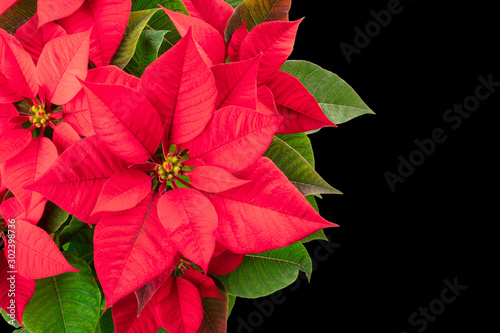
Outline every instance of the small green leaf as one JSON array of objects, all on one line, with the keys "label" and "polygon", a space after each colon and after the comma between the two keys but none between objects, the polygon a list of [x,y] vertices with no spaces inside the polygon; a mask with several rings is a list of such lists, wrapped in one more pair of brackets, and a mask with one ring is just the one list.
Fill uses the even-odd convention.
[{"label": "small green leaf", "polygon": [[134,55],[140,37],[142,32],[153,15],[160,10],[159,8],[157,9],[153,9],[131,12],[128,24],[120,45],[111,61],[111,65],[114,65],[122,69],[127,65]]},{"label": "small green leaf", "polygon": [[4,320],[10,325],[16,328],[20,328],[21,326],[17,320],[16,319],[12,319],[8,313],[2,309],[0,309],[0,313]]},{"label": "small green leaf", "polygon": [[235,304],[236,300],[237,297],[231,294],[228,294],[228,299],[229,297],[228,304],[228,317],[229,317]]},{"label": "small green leaf", "polygon": [[[277,167],[285,174],[292,184],[294,184],[304,195],[327,194],[340,194],[342,193],[331,186],[321,177],[300,153],[278,137],[274,137],[270,146],[264,155],[272,160]],[[310,145],[310,142],[306,135],[301,136],[302,146]],[[295,139],[294,145],[300,146]]]},{"label": "small green leaf", "polygon": [[337,75],[310,62],[299,60],[289,60],[284,63],[280,70],[288,73],[296,77],[315,98],[325,114],[331,121],[338,125],[364,114],[375,114],[363,101],[350,85],[349,85]]},{"label": "small green leaf", "polygon": [[133,57],[130,61],[126,68],[126,70],[137,77],[141,77],[145,70],[153,61],[157,59],[160,47],[164,41],[164,37],[167,31],[161,30],[157,31],[151,30],[144,30],[141,34],[137,44],[137,48]]},{"label": "small green leaf", "polygon": [[234,8],[241,4],[244,0],[224,0],[225,2],[229,4]]},{"label": "small green leaf", "polygon": [[21,0],[4,13],[0,18],[0,28],[12,35],[16,32],[18,28],[28,21],[29,19],[33,17],[36,11],[37,7],[37,0]]},{"label": "small green leaf", "polygon": [[219,278],[224,284],[229,294],[246,298],[256,298],[268,295],[289,285],[295,281],[300,271],[305,272],[309,280],[312,273],[312,261],[305,247],[299,242],[284,247],[259,254],[247,254],[242,263],[237,269],[227,275],[219,276]]},{"label": "small green leaf", "polygon": [[74,242],[84,244],[92,244],[93,236],[94,231],[89,224],[81,222],[80,220],[75,217],[73,217],[70,222],[70,224],[63,229],[59,236],[60,245],[63,245],[69,242]]},{"label": "small green leaf", "polygon": [[288,21],[289,19],[288,15],[291,5],[291,0],[245,0],[236,7],[226,26],[225,35],[226,42],[229,43],[233,34],[246,20],[247,24],[246,26],[249,31],[259,24],[271,21]]},{"label": "small green leaf", "polygon": [[101,294],[90,268],[84,261],[67,253],[63,253],[65,257],[70,264],[81,272],[69,272],[54,276],[36,280],[35,292],[24,311],[23,322],[27,329],[34,333],[43,332],[56,332],[60,333],[87,332],[94,332],[96,328],[100,315],[100,310]]},{"label": "small green leaf", "polygon": [[37,225],[38,226],[43,229],[49,234],[56,232],[64,223],[69,217],[69,213],[60,208],[52,202],[48,201],[45,207],[45,210],[40,220]]},{"label": "small green leaf", "polygon": [[110,307],[109,309],[102,314],[99,320],[98,324],[96,328],[95,333],[113,333],[115,332],[113,319],[112,316],[112,311]]},{"label": "small green leaf", "polygon": [[[181,38],[173,23],[168,16],[162,9],[151,18],[146,29],[153,30],[160,30],[167,31],[164,37],[164,39],[159,51],[159,56],[165,52],[178,42]],[[188,11],[181,0],[132,0],[132,11],[142,10],[154,8],[158,8],[158,3],[169,10],[189,15]]]}]

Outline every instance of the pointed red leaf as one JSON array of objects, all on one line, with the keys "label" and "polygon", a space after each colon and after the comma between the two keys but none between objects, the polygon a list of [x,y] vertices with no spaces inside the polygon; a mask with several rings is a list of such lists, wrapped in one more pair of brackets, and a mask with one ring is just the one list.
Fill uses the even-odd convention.
[{"label": "pointed red leaf", "polygon": [[15,4],[21,0],[2,0],[2,1],[0,4],[0,15],[1,15],[5,12],[11,7]]},{"label": "pointed red leaf", "polygon": [[83,80],[87,76],[88,60],[90,29],[85,32],[59,37],[48,42],[45,46],[39,58],[36,70],[37,75],[40,86],[45,87],[48,100],[57,105],[62,105],[70,101],[78,92],[81,88],[78,78]]},{"label": "pointed red leaf", "polygon": [[246,27],[246,19],[245,21],[234,33],[229,43],[228,48],[228,54],[229,58],[232,62],[239,61],[240,59],[239,51],[242,43],[248,35],[249,33]]},{"label": "pointed red leaf", "polygon": [[95,132],[117,156],[132,163],[146,162],[156,151],[161,139],[161,121],[155,109],[139,91],[124,86],[83,82],[84,89],[88,99],[90,113]]},{"label": "pointed red leaf", "polygon": [[[91,121],[89,108],[87,98],[83,89],[82,88],[71,101],[63,105],[64,120],[71,125],[81,136],[90,136],[95,135],[94,129]],[[122,85],[130,88],[137,89],[138,87],[139,79],[131,75],[126,73],[115,66],[106,66],[89,70],[87,75],[86,82],[99,83],[104,83]]]},{"label": "pointed red leaf", "polygon": [[108,308],[120,299],[144,285],[165,271],[171,264],[176,254],[169,245],[169,241],[158,217],[157,208],[159,197],[152,192],[134,208],[116,213],[105,213],[96,227],[94,238],[94,254],[96,271],[106,297],[106,307]]},{"label": "pointed red leaf", "polygon": [[41,177],[49,168],[58,157],[57,149],[50,139],[43,137],[39,138],[33,138],[29,145],[19,154],[5,163],[5,169],[3,175],[3,181],[16,197],[23,206],[25,210],[28,214],[44,200],[44,196],[36,192],[30,190],[24,189],[24,185],[30,185]]},{"label": "pointed red leaf", "polygon": [[208,271],[209,274],[218,275],[224,275],[229,273],[236,269],[242,262],[245,256],[244,254],[237,254],[229,250],[225,250],[225,251],[216,256],[214,256],[211,260]]},{"label": "pointed red leaf", "polygon": [[[9,36],[2,30],[0,30],[0,87],[6,86],[5,79],[9,86],[4,93],[0,93],[3,98],[0,102],[12,102],[21,100],[19,96],[27,98],[34,99],[38,92],[38,86],[35,71],[35,66],[31,57],[22,47],[14,37]],[[16,96],[13,92],[18,95]]]},{"label": "pointed red leaf", "polygon": [[276,166],[268,158],[261,158],[255,165],[237,174],[238,178],[252,180],[253,182],[235,189],[217,194],[207,194],[215,207],[219,218],[219,225],[217,231],[217,241],[230,250],[236,253],[259,253],[289,245],[307,236],[320,229],[336,226],[322,218],[308,202],[305,198]]},{"label": "pointed red leaf", "polygon": [[265,22],[256,26],[243,41],[239,50],[241,60],[252,58],[262,52],[263,54],[260,64],[258,79],[260,83],[268,77],[275,73],[283,64],[291,53],[293,49],[295,38],[299,24],[302,20],[298,21],[290,22],[279,21]]},{"label": "pointed red leaf", "polygon": [[200,166],[189,172],[189,178],[193,186],[200,190],[211,193],[217,193],[225,191],[248,183],[248,180],[242,180],[237,178],[227,171],[221,168],[216,167],[212,166]]},{"label": "pointed red leaf", "polygon": [[126,210],[134,207],[140,202],[149,194],[151,187],[151,178],[146,173],[133,169],[129,169],[112,176],[107,180],[102,189],[94,209],[92,215],[98,212],[107,211],[109,212]]},{"label": "pointed red leaf", "polygon": [[90,37],[90,60],[98,67],[109,65],[112,58],[119,46],[126,29],[130,14],[131,8],[131,0],[85,0],[82,6],[75,12],[71,15],[63,19],[59,20],[59,24],[65,29],[68,34],[73,34],[79,32],[85,31],[93,27],[92,33]]},{"label": "pointed red leaf", "polygon": [[61,155],[41,178],[30,186],[27,187],[44,195],[48,199],[64,210],[85,222],[94,208],[103,185],[109,177],[127,168],[125,162],[115,157],[98,137],[94,136],[76,142]]},{"label": "pointed red leaf", "polygon": [[13,197],[6,200],[1,204],[0,209],[0,214],[5,220],[12,219],[21,219],[35,225],[38,223],[42,216],[45,208],[46,200],[41,201],[27,216],[25,209],[16,197]]},{"label": "pointed red leaf", "polygon": [[9,103],[5,104],[0,104],[0,133],[6,133],[11,130],[15,128],[15,123],[9,121],[11,120],[11,119],[16,117],[20,115],[19,114],[16,108],[13,104]]},{"label": "pointed red leaf", "polygon": [[[0,255],[0,296],[0,307],[9,314],[11,314],[12,306],[11,300],[14,300],[14,307],[15,319],[20,323],[22,323],[22,317],[24,309],[34,293],[35,287],[35,280],[31,279],[27,279],[16,273],[11,273],[13,270],[9,268],[6,257],[8,249],[13,249],[6,244],[6,249]],[[10,287],[14,283],[15,288]]]},{"label": "pointed red leaf", "polygon": [[138,307],[137,300],[133,292],[114,304],[112,308],[112,314],[115,332],[118,333],[156,333],[161,327],[159,319],[156,314],[156,302],[153,300],[147,303],[145,307],[138,317]]},{"label": "pointed red leaf", "polygon": [[[181,36],[185,36],[188,30],[191,29],[193,38],[205,52],[213,63],[214,64],[223,63],[225,59],[225,43],[221,34],[214,28],[207,23],[199,19],[180,13],[166,9],[162,7],[165,12],[172,21]],[[215,15],[219,15],[219,13],[214,13]]]},{"label": "pointed red leaf", "polygon": [[191,17],[197,18],[202,20],[209,24],[219,32],[223,37],[225,30],[228,21],[234,11],[233,7],[226,2],[222,0],[184,0],[183,2]]},{"label": "pointed red leaf", "polygon": [[181,188],[166,192],[160,199],[158,205],[158,215],[172,243],[180,253],[206,271],[215,247],[215,237],[214,232],[217,227],[217,215],[209,200],[202,194],[196,190],[188,188]]},{"label": "pointed red leaf", "polygon": [[0,138],[0,165],[18,154],[28,146],[32,139],[32,136],[30,131],[22,129],[16,129],[9,132],[4,133]]},{"label": "pointed red leaf", "polygon": [[59,20],[72,14],[83,4],[84,0],[67,0],[63,1],[57,0],[38,0],[38,15],[40,19],[38,26],[42,27],[41,26],[48,22]]},{"label": "pointed red leaf", "polygon": [[189,281],[197,288],[199,292],[201,297],[212,298],[221,298],[218,291],[213,279],[205,275],[199,271],[195,269],[189,269],[184,272],[183,278]]},{"label": "pointed red leaf", "polygon": [[278,112],[283,116],[283,121],[279,129],[279,134],[288,134],[306,132],[328,126],[333,127],[335,126],[325,115],[315,98],[314,98],[296,77],[284,72],[278,71],[266,84],[271,90],[275,99]]},{"label": "pointed red leaf", "polygon": [[54,22],[49,22],[38,29],[39,19],[36,13],[32,18],[19,28],[14,35],[19,41],[23,47],[31,56],[36,65],[45,45],[50,41],[58,37],[66,35],[66,33],[62,27]]},{"label": "pointed red leaf", "polygon": [[267,86],[263,85],[259,85],[257,92],[258,97],[257,106],[257,111],[263,114],[268,115],[272,115],[276,116],[281,117],[277,110],[275,100],[273,95],[271,91]]},{"label": "pointed red leaf", "polygon": [[146,69],[141,79],[139,89],[153,105],[159,113],[162,119],[162,123],[169,126],[169,138],[171,144],[180,144],[190,141],[202,132],[212,115],[217,94],[217,90],[214,77],[208,66],[204,61],[196,47],[190,31],[178,43],[155,61]]},{"label": "pointed red leaf", "polygon": [[59,155],[61,154],[75,142],[81,139],[77,132],[73,128],[72,126],[65,122],[60,122],[54,129],[52,140],[56,147]]},{"label": "pointed red leaf", "polygon": [[242,170],[255,163],[263,154],[268,148],[281,121],[279,117],[263,114],[254,110],[232,106],[228,106],[215,112],[211,121],[206,128],[196,139],[191,142],[190,153],[190,158],[201,158],[206,164],[220,167],[225,169],[231,173]]},{"label": "pointed red leaf", "polygon": [[259,66],[260,54],[255,57],[244,61],[216,65],[211,68],[215,78],[217,86],[218,94],[216,102],[216,110],[225,106],[234,105],[251,109],[255,109],[257,100],[257,74]]},{"label": "pointed red leaf", "polygon": [[167,280],[158,292],[157,298],[157,314],[163,327],[169,332],[176,333],[196,333],[201,325],[203,318],[203,309],[200,295],[197,288],[193,284],[187,280],[176,276],[175,278]]},{"label": "pointed red leaf", "polygon": [[137,315],[139,315],[149,302],[154,296],[158,290],[167,280],[171,278],[171,274],[175,269],[179,262],[181,256],[178,252],[175,258],[170,267],[161,274],[148,283],[142,287],[134,291],[138,304],[138,308]]},{"label": "pointed red leaf", "polygon": [[74,269],[66,260],[50,236],[42,229],[23,220],[19,219],[15,221],[16,229],[16,257],[15,270],[26,279],[39,279],[60,274],[69,271],[78,272],[78,270]]}]

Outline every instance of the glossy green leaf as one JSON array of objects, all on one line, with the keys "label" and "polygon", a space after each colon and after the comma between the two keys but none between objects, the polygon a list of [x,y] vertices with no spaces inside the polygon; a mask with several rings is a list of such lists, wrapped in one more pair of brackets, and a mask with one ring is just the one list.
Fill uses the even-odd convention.
[{"label": "glossy green leaf", "polygon": [[364,114],[375,114],[363,101],[353,88],[337,75],[310,62],[299,60],[289,60],[284,63],[280,70],[288,73],[300,80],[305,87],[317,100],[326,116],[333,122],[338,125]]},{"label": "glossy green leaf", "polygon": [[95,333],[113,333],[115,332],[114,328],[114,324],[112,316],[112,311],[110,307],[109,309],[102,314],[99,320],[98,324],[96,328]]},{"label": "glossy green leaf", "polygon": [[227,24],[225,34],[226,43],[230,41],[233,34],[246,20],[247,22],[246,28],[250,30],[257,25],[264,22],[275,21],[288,21],[288,15],[291,4],[291,0],[245,0],[236,7],[234,12]]},{"label": "glossy green leaf", "polygon": [[242,263],[237,269],[226,275],[219,277],[226,287],[228,293],[237,296],[247,298],[256,298],[268,295],[289,285],[295,281],[300,271],[305,272],[309,280],[312,273],[312,261],[305,247],[299,242],[284,247],[259,254],[247,254]]},{"label": "glossy green leaf", "polygon": [[[272,160],[277,167],[283,172],[294,186],[305,195],[326,194],[340,194],[342,193],[331,186],[321,177],[301,154],[296,150],[278,137],[274,137],[270,146],[264,155]],[[304,134],[301,138],[297,137],[295,139],[299,139],[303,142],[302,146],[311,145],[309,140]],[[296,141],[294,145],[299,145]]]},{"label": "glossy green leaf", "polygon": [[231,294],[228,294],[228,317],[229,317],[231,313],[233,308],[234,308],[236,301],[236,299],[237,297]]},{"label": "glossy green leaf", "polygon": [[[163,10],[161,10],[152,17],[147,26],[147,29],[152,30],[162,30],[166,31],[162,45],[159,52],[159,56],[165,52],[178,42],[181,38],[173,23]],[[158,3],[169,10],[189,15],[187,10],[181,0],[132,0],[132,11],[145,10],[145,9],[158,8]]]},{"label": "glossy green leaf", "polygon": [[74,242],[86,244],[91,244],[93,239],[93,230],[90,225],[82,222],[75,217],[73,217],[70,222],[70,224],[63,229],[59,236],[60,245],[63,245],[69,242]]},{"label": "glossy green leaf", "polygon": [[55,276],[37,280],[34,294],[24,311],[23,320],[26,328],[30,331],[35,333],[42,332],[56,332],[60,333],[87,332],[94,332],[100,316],[100,310],[101,294],[90,268],[84,261],[64,252],[65,257],[70,264],[81,272],[78,273],[74,272],[68,272]]},{"label": "glossy green leaf", "polygon": [[39,227],[46,231],[50,234],[56,232],[64,223],[69,217],[69,213],[63,210],[53,203],[49,201],[45,206],[45,210],[40,220],[37,225]]},{"label": "glossy green leaf", "polygon": [[4,311],[4,310],[0,308],[0,313],[1,315],[5,321],[7,323],[15,328],[20,328],[21,326],[17,320],[11,318],[8,313]]},{"label": "glossy green leaf", "polygon": [[243,2],[245,0],[224,0],[225,2],[229,4],[234,8],[235,8]]},{"label": "glossy green leaf", "polygon": [[157,59],[159,54],[159,50],[164,40],[164,37],[167,31],[161,30],[156,31],[154,30],[144,30],[141,34],[139,39],[137,45],[136,51],[133,57],[130,61],[126,68],[126,70],[136,77],[141,77],[146,67],[150,65],[153,61]]},{"label": "glossy green leaf", "polygon": [[111,62],[111,65],[114,65],[122,69],[127,65],[134,55],[141,34],[149,21],[160,9],[153,9],[131,12],[128,24],[120,45]]},{"label": "glossy green leaf", "polygon": [[17,30],[21,26],[34,16],[37,6],[37,0],[21,0],[4,13],[0,18],[0,28],[4,30],[13,35]]}]

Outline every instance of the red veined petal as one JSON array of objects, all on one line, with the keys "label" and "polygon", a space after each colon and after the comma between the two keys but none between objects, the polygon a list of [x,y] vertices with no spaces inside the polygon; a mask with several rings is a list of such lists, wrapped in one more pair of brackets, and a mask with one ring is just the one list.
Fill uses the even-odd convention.
[{"label": "red veined petal", "polygon": [[44,25],[45,23],[61,19],[67,16],[72,14],[82,5],[85,0],[67,0],[63,1],[55,0],[40,0],[37,2],[38,6],[38,15],[40,18],[38,25],[40,27]]},{"label": "red veined petal", "polygon": [[73,128],[72,126],[65,122],[60,122],[54,129],[52,140],[56,147],[59,155],[61,154],[75,142],[81,139],[77,132]]},{"label": "red veined petal", "polygon": [[283,121],[279,129],[279,134],[288,134],[306,132],[328,126],[331,127],[335,126],[325,115],[315,98],[307,90],[298,79],[287,73],[278,71],[266,84],[272,92],[275,99],[278,112],[283,116]]},{"label": "red veined petal", "polygon": [[11,122],[10,120],[18,116],[19,116],[19,114],[16,108],[13,104],[9,103],[5,104],[0,104],[0,133],[6,133],[15,128],[15,123]]},{"label": "red veined petal", "polygon": [[180,188],[167,192],[161,196],[158,205],[158,214],[161,222],[168,233],[169,238],[177,250],[184,256],[198,265],[206,272],[215,247],[215,237],[214,232],[217,227],[217,215],[213,207],[208,199],[203,194],[196,190],[188,188]]},{"label": "red veined petal", "polygon": [[145,173],[141,171],[133,169],[128,169],[114,175],[107,180],[102,189],[92,214],[103,211],[120,211],[129,209],[134,207],[144,199],[149,194],[151,187],[151,178]]},{"label": "red veined petal", "polygon": [[242,179],[252,180],[253,182],[231,190],[216,194],[207,194],[217,211],[219,218],[219,225],[217,231],[217,242],[233,252],[242,254],[249,253],[259,253],[289,245],[307,236],[320,229],[337,226],[322,218],[288,179],[268,158],[263,157],[255,165],[235,175]]},{"label": "red veined petal", "polygon": [[19,41],[23,47],[31,56],[36,65],[44,47],[48,42],[58,37],[66,35],[65,30],[59,25],[54,22],[49,22],[38,29],[39,20],[37,12],[35,15],[18,29],[14,35]]},{"label": "red veined petal", "polygon": [[129,19],[131,8],[131,0],[85,0],[81,7],[71,15],[63,19],[59,20],[59,24],[65,29],[68,34],[73,34],[79,32],[85,31],[93,27],[92,33],[90,37],[90,60],[98,67],[109,65],[112,58],[121,42],[123,36]]},{"label": "red veined petal", "polygon": [[197,18],[202,20],[209,24],[219,32],[223,37],[225,30],[228,21],[234,11],[233,7],[226,2],[222,0],[184,0],[183,2],[191,17]]},{"label": "red veined petal", "polygon": [[156,333],[161,327],[160,321],[156,314],[156,302],[152,300],[146,304],[143,310],[138,316],[138,304],[134,293],[131,293],[114,304],[112,308],[112,314],[115,332],[118,333]]},{"label": "red veined petal", "polygon": [[180,144],[188,142],[201,133],[212,116],[215,105],[217,90],[214,77],[208,66],[202,58],[189,31],[186,35],[174,46],[152,63],[145,71],[141,79],[139,89],[159,112],[163,124],[169,127],[169,140],[171,144]]},{"label": "red veined petal", "polygon": [[90,113],[95,132],[117,156],[129,162],[134,163],[144,162],[152,157],[159,145],[161,138],[161,120],[156,110],[140,92],[125,86],[82,82],[88,99]]},{"label": "red veined petal", "polygon": [[0,15],[2,15],[4,13],[11,7],[15,4],[21,0],[2,0],[2,1],[0,4]]},{"label": "red veined petal", "polygon": [[0,165],[18,154],[28,146],[32,139],[32,136],[30,131],[23,129],[15,129],[4,134],[0,138]]},{"label": "red veined petal", "polygon": [[235,31],[228,46],[228,55],[230,59],[232,62],[239,61],[240,59],[240,53],[239,55],[240,48],[242,43],[248,35],[249,33],[246,27],[246,21],[247,23],[246,19],[243,24],[238,28]]},{"label": "red veined petal", "polygon": [[85,79],[87,75],[90,30],[81,33],[73,34],[59,37],[48,42],[45,46],[39,58],[36,70],[39,84],[45,88],[47,94],[46,98],[54,104],[58,105],[62,105],[70,101],[80,91],[82,87],[77,79]]},{"label": "red veined petal", "polygon": [[200,166],[189,172],[189,178],[193,186],[202,191],[212,193],[217,193],[225,191],[248,183],[248,180],[242,180],[237,178],[233,175],[224,169],[212,166]]},{"label": "red veined petal", "polygon": [[241,60],[252,58],[262,52],[263,54],[260,65],[258,78],[260,83],[277,71],[287,59],[293,49],[295,38],[299,24],[302,20],[291,22],[279,21],[265,22],[254,27],[243,41],[239,50]]},{"label": "red veined petal", "polygon": [[201,297],[216,298],[221,298],[218,291],[216,286],[212,278],[205,275],[199,271],[195,269],[189,269],[184,272],[183,278],[189,281],[194,285],[195,285],[199,292]]},{"label": "red veined petal", "polygon": [[[225,43],[221,34],[214,28],[207,23],[199,19],[180,13],[166,9],[162,7],[165,12],[173,22],[177,30],[181,36],[185,36],[188,30],[192,30],[193,39],[198,43],[214,64],[223,63],[225,59]],[[219,13],[215,14],[219,16]]]}]

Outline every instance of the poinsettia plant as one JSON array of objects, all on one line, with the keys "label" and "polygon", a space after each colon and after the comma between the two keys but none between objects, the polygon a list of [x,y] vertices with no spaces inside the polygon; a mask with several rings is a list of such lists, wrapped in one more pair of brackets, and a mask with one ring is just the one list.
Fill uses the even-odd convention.
[{"label": "poinsettia plant", "polygon": [[5,321],[25,332],[218,332],[227,332],[227,319],[237,297],[254,298],[268,295],[291,284],[302,270],[310,278],[313,266],[303,242],[326,239],[323,229],[337,226],[320,216],[315,198],[321,195],[340,193],[315,172],[312,148],[308,135],[324,127],[333,127],[363,114],[373,113],[347,83],[334,74],[304,60],[289,60],[301,20],[289,21],[290,0],[251,0],[239,1],[205,0],[7,0],[0,3],[0,227],[2,234],[0,261],[0,305]]}]

